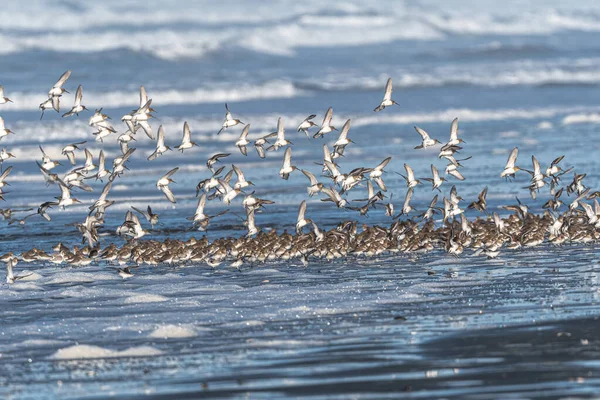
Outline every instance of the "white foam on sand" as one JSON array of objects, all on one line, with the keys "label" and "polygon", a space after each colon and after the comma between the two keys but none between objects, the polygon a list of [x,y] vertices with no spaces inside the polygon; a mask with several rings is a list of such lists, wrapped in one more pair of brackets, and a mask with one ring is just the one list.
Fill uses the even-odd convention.
[{"label": "white foam on sand", "polygon": [[60,349],[53,354],[50,358],[56,360],[87,359],[126,357],[139,357],[154,356],[163,354],[162,351],[150,346],[143,346],[133,347],[120,351],[113,350],[93,345],[75,345],[61,349]]},{"label": "white foam on sand", "polygon": [[160,295],[148,294],[139,294],[137,295],[129,296],[122,301],[126,304],[147,303],[161,302],[168,301],[168,298]]},{"label": "white foam on sand", "polygon": [[192,327],[180,325],[164,325],[159,327],[149,334],[149,337],[154,338],[161,338],[165,339],[174,338],[188,338],[197,336],[197,332]]}]

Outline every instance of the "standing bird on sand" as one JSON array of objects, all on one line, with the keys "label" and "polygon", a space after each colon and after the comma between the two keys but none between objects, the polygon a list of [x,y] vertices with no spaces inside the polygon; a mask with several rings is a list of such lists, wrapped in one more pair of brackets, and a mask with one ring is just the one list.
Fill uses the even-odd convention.
[{"label": "standing bird on sand", "polygon": [[222,127],[217,134],[217,135],[221,133],[224,130],[231,127],[235,126],[239,124],[243,124],[243,122],[238,119],[234,119],[232,116],[231,112],[229,111],[228,106],[229,105],[225,104],[226,110],[226,114],[225,119],[222,125]]},{"label": "standing bird on sand", "polygon": [[388,106],[395,105],[393,104],[399,105],[395,101],[391,99],[392,93],[392,80],[393,79],[389,78],[386,84],[384,97],[382,101],[379,106],[377,106],[374,110],[374,112],[378,112],[384,109]]},{"label": "standing bird on sand", "polygon": [[156,187],[163,192],[168,200],[172,203],[176,203],[175,197],[169,187],[169,183],[176,182],[170,177],[178,171],[179,167],[177,167],[171,170],[157,181]]}]

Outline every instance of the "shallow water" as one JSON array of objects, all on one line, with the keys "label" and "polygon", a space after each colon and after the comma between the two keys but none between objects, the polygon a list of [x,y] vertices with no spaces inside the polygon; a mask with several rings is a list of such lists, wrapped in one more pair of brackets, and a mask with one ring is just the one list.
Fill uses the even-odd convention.
[{"label": "shallow water", "polygon": [[[180,0],[142,9],[134,2],[123,1],[89,5],[55,1],[8,6],[0,10],[0,83],[15,104],[0,105],[0,114],[15,135],[0,141],[14,156],[4,207],[35,207],[60,193],[55,186],[46,187],[34,161],[40,157],[38,145],[65,164],[57,173],[69,170],[59,150],[69,142],[84,140],[95,156],[103,148],[110,163],[119,152],[115,134],[101,143],[94,142],[87,114],[68,121],[49,111],[40,122],[37,107],[62,71],[74,70],[66,88],[72,92],[82,83],[85,105],[91,109],[103,107],[120,133],[126,130],[119,117],[137,106],[139,85],[144,84],[156,110],[153,128],[164,125],[167,145],[174,146],[181,140],[183,121],[188,121],[199,148],[166,154],[152,162],[145,161],[154,144],[140,132],[128,172],[113,185],[101,244],[124,242],[113,234],[129,208],[151,205],[164,223],[147,237],[154,239],[201,237],[203,233],[188,230],[196,203],[195,184],[210,175],[203,163],[215,152],[231,152],[225,163],[238,165],[255,184],[256,195],[277,202],[255,218],[258,227],[293,231],[298,204],[306,197],[306,177],[294,172],[287,182],[277,176],[284,150],[260,160],[251,146],[245,158],[233,144],[242,130],[234,127],[217,136],[227,102],[234,115],[250,125],[251,139],[276,130],[277,118],[283,117],[295,164],[318,175],[322,144],[336,139],[308,140],[294,129],[308,114],[316,113],[318,124],[329,105],[334,108],[334,126],[352,117],[351,144],[340,163],[343,172],[359,166],[372,167],[392,155],[384,178],[398,210],[407,190],[397,174],[408,162],[418,177],[429,177],[431,164],[444,168],[435,150],[416,151],[419,139],[412,126],[418,125],[445,142],[451,121],[458,116],[464,147],[466,181],[444,184],[444,196],[454,183],[467,205],[487,184],[489,209],[508,215],[497,206],[516,203],[515,194],[537,213],[549,196],[547,190],[531,201],[525,189],[527,173],[508,183],[498,177],[512,147],[519,146],[519,164],[528,169],[533,153],[543,166],[564,153],[563,165],[588,174],[584,182],[595,190],[599,183],[596,133],[600,119],[599,6],[594,2],[513,2],[500,8],[492,2],[386,2],[280,3],[261,6],[233,3],[230,21],[223,25],[224,5],[201,3],[191,9]],[[365,398],[405,397],[474,399],[594,397],[598,391],[598,246],[569,245],[562,247],[543,245],[532,250],[504,251],[494,261],[466,254],[456,259],[438,251],[425,255],[391,255],[311,263],[306,269],[298,262],[211,268],[204,265],[140,267],[125,281],[107,264],[79,268],[18,263],[16,273],[33,275],[12,285],[0,284],[0,393],[9,397],[136,397]],[[36,246],[48,251],[58,242],[79,246],[81,236],[72,223],[81,221],[104,185],[93,181],[94,193],[76,192],[83,205],[50,211],[52,224],[33,216],[24,226],[0,224],[1,252],[20,252]],[[363,218],[312,198],[306,214],[325,229],[349,218],[366,224],[390,224],[381,207]],[[227,214],[213,221],[208,238],[244,235],[240,195]],[[157,178],[180,165],[172,187],[178,202],[173,207],[155,187]],[[394,98],[402,105],[373,114],[388,76],[394,78]],[[426,185],[416,189],[413,206],[422,212],[434,194]],[[349,199],[364,198],[364,187],[350,192]],[[224,208],[215,201],[207,206],[211,214]],[[69,108],[73,95],[66,95],[61,107]]]}]

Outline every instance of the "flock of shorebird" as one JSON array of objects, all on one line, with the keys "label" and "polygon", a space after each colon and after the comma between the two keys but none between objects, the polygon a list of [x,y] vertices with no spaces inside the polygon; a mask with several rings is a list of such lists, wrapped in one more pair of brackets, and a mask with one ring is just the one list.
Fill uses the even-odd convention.
[{"label": "flock of shorebird", "polygon": [[[321,230],[315,222],[307,217],[307,200],[300,202],[295,235],[261,230],[256,224],[254,215],[272,202],[243,191],[253,184],[236,165],[225,173],[225,165],[215,170],[215,165],[230,154],[220,153],[208,158],[206,165],[212,174],[197,184],[198,203],[195,214],[188,218],[198,230],[205,231],[212,220],[229,210],[212,215],[205,214],[206,202],[219,199],[228,206],[241,192],[245,195],[242,204],[246,213],[247,235],[238,238],[226,237],[209,242],[207,238],[180,241],[169,239],[165,241],[139,240],[148,233],[140,221],[139,215],[153,227],[160,221],[149,205],[145,211],[132,207],[115,233],[127,240],[120,248],[114,244],[100,249],[98,230],[103,224],[106,210],[115,203],[109,197],[113,182],[127,171],[127,162],[136,149],[129,146],[141,129],[156,145],[156,149],[146,159],[151,162],[172,149],[165,144],[165,134],[161,125],[155,133],[149,122],[153,114],[152,101],[141,86],[139,107],[121,118],[128,129],[117,137],[122,153],[112,161],[112,169],[108,169],[103,150],[99,152],[97,165],[92,153],[82,146],[87,142],[70,143],[61,150],[73,168],[61,176],[51,171],[62,163],[52,159],[40,145],[42,158],[37,164],[47,184],[57,185],[61,193],[55,200],[41,203],[36,211],[20,219],[13,214],[33,209],[1,209],[0,213],[10,223],[25,224],[28,217],[41,216],[50,222],[49,210],[53,207],[65,208],[81,202],[72,195],[74,190],[93,191],[86,179],[107,180],[99,198],[89,206],[89,212],[84,221],[75,225],[81,233],[84,246],[70,249],[62,244],[56,246],[51,254],[35,248],[16,256],[11,251],[0,258],[7,266],[7,282],[11,283],[25,276],[15,276],[13,268],[19,260],[26,262],[40,261],[79,266],[102,260],[120,264],[119,274],[125,278],[132,275],[130,267],[143,264],[206,263],[214,267],[229,259],[234,266],[270,260],[300,259],[304,264],[311,258],[333,259],[351,254],[372,256],[384,252],[423,252],[442,247],[450,254],[458,256],[467,248],[491,258],[496,257],[501,248],[535,247],[546,240],[553,243],[596,241],[599,235],[600,217],[599,191],[592,193],[583,183],[586,174],[576,174],[569,185],[560,188],[561,177],[573,169],[561,169],[562,156],[555,159],[544,172],[533,155],[531,171],[517,166],[518,147],[513,149],[500,176],[511,179],[521,170],[532,176],[527,188],[534,200],[542,187],[549,186],[551,198],[544,206],[544,215],[530,214],[526,205],[517,199],[518,204],[502,207],[515,213],[504,219],[495,212],[488,214],[486,200],[487,186],[468,207],[486,214],[469,222],[460,204],[462,200],[454,185],[439,207],[437,193],[424,212],[417,215],[410,203],[416,187],[426,180],[437,192],[447,180],[432,163],[430,178],[417,179],[411,167],[404,163],[405,174],[399,174],[406,180],[407,192],[400,212],[396,213],[383,178],[390,156],[371,168],[360,167],[343,174],[336,161],[353,141],[348,136],[352,120],[345,121],[331,152],[327,144],[323,145],[322,177],[332,180],[328,186],[308,170],[301,169],[292,164],[292,143],[287,139],[283,120],[279,118],[276,131],[251,141],[248,137],[250,126],[233,117],[228,105],[220,132],[239,125],[244,127],[235,145],[244,156],[248,155],[247,147],[253,145],[260,159],[284,147],[283,163],[278,175],[285,180],[298,170],[308,179],[307,193],[311,197],[321,193],[323,200],[364,215],[380,204],[392,221],[389,227],[363,225],[359,233],[357,222],[347,221],[328,231]],[[440,146],[439,158],[448,160],[444,175],[462,182],[461,163],[471,158],[454,158],[465,143],[458,136],[458,118],[451,122],[450,139],[445,144],[433,138],[424,130],[414,126],[422,141],[415,149]],[[309,115],[296,129],[308,137],[321,138],[337,130],[332,124],[333,110],[329,107],[320,126],[313,121],[317,115]],[[48,98],[40,104],[41,118],[48,109],[60,112],[60,102],[67,90],[63,87],[72,73],[67,70],[48,92]],[[98,142],[117,132],[102,109],[97,109],[89,119],[89,125],[96,129],[93,134]],[[177,202],[170,186],[179,168],[174,168],[158,179],[156,186],[171,203]],[[4,200],[12,166],[2,169],[2,164],[14,156],[3,148],[0,152],[0,199]],[[77,116],[84,111],[82,86],[78,85],[72,107],[63,117]],[[183,152],[196,146],[189,125],[184,122],[182,142],[175,149]],[[392,80],[388,79],[383,100],[373,111],[378,112],[397,103],[392,98]],[[366,186],[367,196],[359,200],[348,200],[347,194],[358,186]],[[564,189],[575,196],[566,211],[561,213],[562,195]],[[12,133],[0,116],[0,139]],[[0,104],[11,102],[0,85]],[[77,166],[76,152],[85,153],[84,165]],[[442,225],[435,227],[434,214],[441,214]],[[232,183],[233,173],[238,178]]]}]

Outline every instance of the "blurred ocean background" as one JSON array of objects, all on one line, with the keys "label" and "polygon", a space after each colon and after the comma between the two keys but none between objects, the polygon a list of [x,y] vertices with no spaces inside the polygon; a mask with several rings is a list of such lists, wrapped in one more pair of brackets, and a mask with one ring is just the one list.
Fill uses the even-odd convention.
[{"label": "blurred ocean background", "polygon": [[[498,177],[512,147],[519,146],[519,164],[529,169],[532,154],[545,166],[561,154],[595,191],[599,184],[600,62],[600,3],[596,1],[314,1],[245,2],[131,1],[37,1],[3,3],[0,10],[0,83],[14,103],[0,105],[0,115],[15,134],[0,141],[15,157],[2,166],[13,165],[3,207],[34,207],[61,194],[56,186],[46,187],[34,161],[42,157],[37,145],[66,165],[54,171],[64,173],[69,167],[59,151],[68,143],[85,140],[96,158],[102,148],[110,165],[120,152],[116,137],[127,130],[120,117],[138,106],[139,86],[144,84],[156,112],[152,127],[164,126],[167,146],[179,145],[185,120],[199,146],[183,153],[169,152],[153,162],[145,161],[155,144],[140,132],[132,146],[137,148],[124,176],[116,181],[108,198],[118,201],[107,213],[102,245],[124,242],[113,234],[129,207],[151,205],[163,222],[149,239],[201,237],[204,233],[188,230],[196,204],[195,185],[210,176],[204,162],[216,152],[231,153],[223,165],[236,164],[255,185],[256,195],[276,202],[256,218],[258,227],[293,230],[298,205],[306,197],[307,178],[296,172],[285,182],[278,177],[283,150],[260,159],[251,145],[245,158],[234,145],[242,127],[234,127],[217,136],[228,103],[233,115],[249,125],[252,140],[276,130],[277,119],[282,116],[296,165],[320,174],[321,144],[335,142],[335,132],[317,141],[295,131],[304,118],[313,112],[319,125],[328,106],[334,107],[333,124],[339,128],[351,117],[350,144],[339,164],[344,173],[358,166],[372,167],[392,155],[385,180],[398,210],[407,191],[399,173],[408,162],[418,177],[429,177],[431,163],[442,169],[436,150],[414,151],[421,140],[412,127],[416,124],[444,143],[448,138],[451,120],[458,116],[464,147],[466,181],[445,183],[444,195],[454,183],[467,205],[487,184],[490,210],[516,202],[515,194],[537,213],[550,196],[543,191],[534,202],[523,188],[530,177],[524,173],[511,184]],[[35,273],[34,279],[0,287],[0,394],[11,397],[230,397],[398,398],[399,390],[414,398],[455,398],[460,399],[593,397],[599,392],[598,253],[594,246],[545,246],[531,250],[505,251],[494,261],[466,254],[458,260],[440,251],[418,257],[401,255],[312,263],[305,269],[297,262],[246,266],[240,272],[224,264],[214,270],[206,265],[168,266],[136,269],[134,278],[123,280],[108,266],[17,265]],[[52,223],[33,216],[24,226],[0,224],[1,252],[21,252],[36,246],[49,252],[54,244],[80,245],[80,234],[71,223],[82,221],[104,184],[97,182],[93,193],[75,192],[82,206],[51,210]],[[83,104],[90,109],[103,108],[119,133],[95,143],[87,112],[68,120],[51,110],[40,120],[40,107],[49,89],[66,69],[72,69],[61,104],[61,113],[70,110],[77,85],[83,85]],[[313,198],[306,214],[325,229],[347,219],[369,224],[390,224],[381,207],[364,218]],[[230,205],[231,212],[213,221],[208,238],[243,235],[241,196]],[[172,206],[155,187],[157,178],[179,165],[172,188],[178,203]],[[394,80],[394,98],[400,105],[375,114],[388,76]],[[434,194],[426,184],[416,190],[413,207],[422,212]],[[364,198],[364,187],[350,192],[349,199]],[[210,212],[225,208],[218,202],[211,202]]]}]

